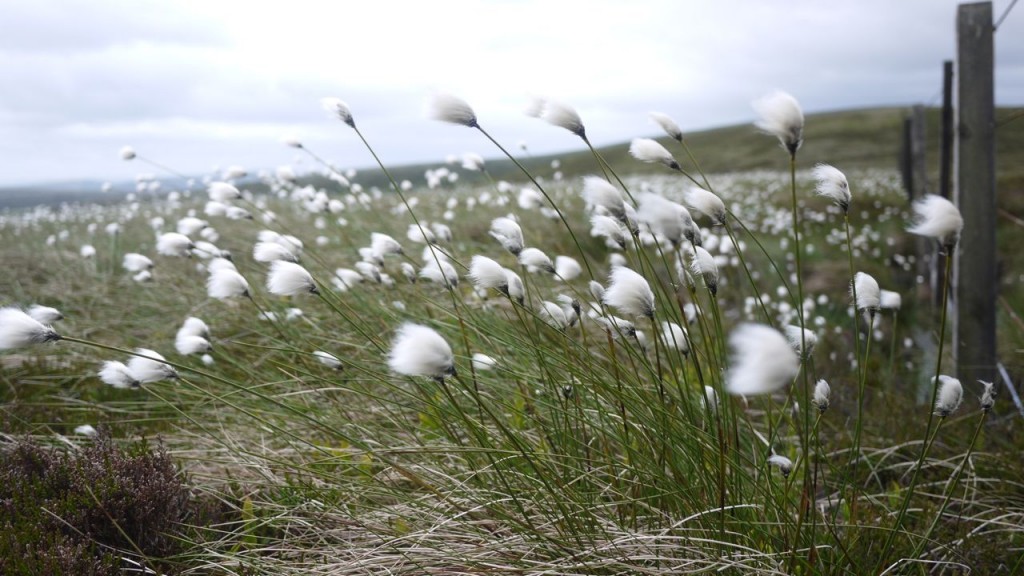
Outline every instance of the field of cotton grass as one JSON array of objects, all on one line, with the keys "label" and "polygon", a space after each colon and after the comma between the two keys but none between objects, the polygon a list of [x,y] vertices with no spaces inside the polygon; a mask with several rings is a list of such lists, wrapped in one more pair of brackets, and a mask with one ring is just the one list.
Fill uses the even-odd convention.
[{"label": "field of cotton grass", "polygon": [[[910,207],[895,172],[801,163],[803,116],[793,97],[776,93],[756,102],[760,142],[778,153],[778,170],[708,175],[671,117],[651,115],[670,140],[634,140],[633,161],[661,164],[663,174],[632,175],[629,164],[612,166],[590,145],[582,118],[568,105],[538,100],[530,114],[579,136],[594,155],[588,175],[523,169],[518,179],[495,181],[479,153],[384,189],[361,187],[358,174],[333,167],[295,138],[286,144],[324,165],[328,184],[315,188],[286,168],[253,179],[238,169],[165,194],[145,181],[124,203],[8,211],[0,219],[5,274],[1,277],[0,346],[3,351],[3,450],[15,451],[27,441],[83,454],[93,442],[158,443],[177,467],[189,504],[165,527],[177,545],[153,550],[129,535],[147,532],[147,513],[125,516],[110,542],[47,516],[61,538],[84,537],[76,551],[103,557],[108,567],[151,573],[310,574],[790,574],[1019,573],[1024,543],[1020,450],[999,385],[955,380],[948,356],[949,319],[930,303],[923,254],[955,250],[961,222],[954,206],[934,196]],[[9,521],[0,572],[23,573],[64,540],[14,535]],[[444,94],[431,101],[434,118],[481,132],[480,153],[500,154],[510,146],[492,140],[468,103]],[[327,100],[341,137],[362,138],[373,162],[373,134],[341,100]],[[23,472],[5,472],[4,485],[24,479]],[[150,161],[125,148],[126,161]],[[108,498],[126,497],[111,485]]]}]

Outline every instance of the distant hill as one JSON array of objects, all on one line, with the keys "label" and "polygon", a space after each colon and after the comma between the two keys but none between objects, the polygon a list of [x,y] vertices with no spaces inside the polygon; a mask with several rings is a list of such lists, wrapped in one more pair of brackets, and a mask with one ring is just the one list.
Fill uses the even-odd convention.
[{"label": "distant hill", "polygon": [[[805,142],[798,157],[800,167],[809,167],[819,162],[826,162],[845,170],[856,168],[898,168],[903,120],[910,111],[906,108],[873,108],[813,114],[806,118]],[[787,168],[786,157],[749,123],[691,133],[685,136],[686,142],[703,169],[710,173]],[[101,194],[99,182],[84,182],[4,188],[0,188],[0,207],[12,207],[73,201],[114,201],[123,197],[124,191],[135,187],[123,182],[114,188],[122,193]],[[997,166],[1001,179],[1012,181],[1017,188],[1024,179],[1024,108],[1002,108],[997,111]],[[552,173],[551,162],[556,159],[562,163],[560,169],[566,178],[596,172],[598,168],[590,152],[586,148],[552,155],[519,157],[520,161],[535,174],[547,177]],[[620,173],[664,172],[664,167],[640,163],[628,155],[629,142],[599,148],[602,156]],[[928,156],[932,171],[936,174],[940,131],[939,110],[928,109]],[[423,182],[425,170],[440,167],[436,163],[387,167],[398,181],[407,179],[418,185]],[[487,162],[487,170],[495,179],[522,180],[521,172],[509,161],[495,157]],[[359,171],[357,180],[364,188],[377,187],[388,189],[388,181],[378,168],[367,167]],[[662,136],[660,140],[688,170],[693,167],[678,143]],[[462,172],[462,182],[484,181],[482,175]],[[319,185],[325,180],[314,176],[309,182]],[[652,129],[651,137],[658,136]]]}]

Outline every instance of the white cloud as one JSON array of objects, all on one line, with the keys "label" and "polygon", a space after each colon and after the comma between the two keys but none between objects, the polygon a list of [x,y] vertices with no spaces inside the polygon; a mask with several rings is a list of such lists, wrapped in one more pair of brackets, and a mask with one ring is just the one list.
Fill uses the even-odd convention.
[{"label": "white cloud", "polygon": [[[657,132],[646,119],[652,109],[672,114],[688,130],[752,119],[749,100],[778,87],[794,93],[808,111],[927,101],[939,90],[941,61],[953,57],[956,0],[767,3],[748,0],[709,2],[662,0],[626,3],[609,0],[491,0],[343,2],[296,1],[271,5],[226,1],[175,3],[104,0],[81,2],[36,1],[8,7],[0,24],[0,72],[6,87],[0,94],[0,149],[7,157],[0,182],[131,175],[132,166],[117,162],[117,149],[128,143],[180,171],[202,171],[214,164],[277,165],[292,158],[279,142],[282,133],[294,133],[343,165],[363,166],[371,160],[343,125],[329,119],[318,106],[320,96],[338,96],[350,103],[357,121],[388,163],[431,160],[470,150],[490,155],[495,151],[473,131],[429,122],[422,115],[423,100],[434,89],[452,92],[469,101],[488,130],[509,146],[525,139],[535,153],[578,147],[577,138],[521,114],[531,95],[551,96],[576,106],[597,145]],[[1004,104],[1024,104],[1024,14],[1012,14],[997,35],[997,99]],[[994,3],[998,15],[1007,2]]]}]

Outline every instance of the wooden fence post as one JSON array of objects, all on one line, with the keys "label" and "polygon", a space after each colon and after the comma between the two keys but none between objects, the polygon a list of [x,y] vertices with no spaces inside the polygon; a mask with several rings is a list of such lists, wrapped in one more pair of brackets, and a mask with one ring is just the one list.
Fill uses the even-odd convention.
[{"label": "wooden fence post", "polygon": [[954,197],[964,219],[964,230],[954,258],[955,285],[955,303],[953,319],[953,353],[958,377],[968,389],[977,389],[977,379],[993,381],[995,377],[996,351],[996,300],[998,292],[996,260],[996,219],[994,133],[993,22],[991,1],[958,5],[956,26],[957,39],[956,79],[957,83],[954,187]]}]

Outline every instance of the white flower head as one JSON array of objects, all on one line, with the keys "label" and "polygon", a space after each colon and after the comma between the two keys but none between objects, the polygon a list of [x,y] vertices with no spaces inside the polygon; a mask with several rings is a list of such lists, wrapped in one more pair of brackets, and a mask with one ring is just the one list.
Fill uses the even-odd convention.
[{"label": "white flower head", "polygon": [[994,405],[995,399],[994,383],[979,380],[978,382],[983,385],[983,392],[980,398],[980,404],[983,411],[987,413],[991,410]]},{"label": "white flower head", "polygon": [[726,388],[729,393],[736,395],[753,395],[771,393],[784,387],[794,379],[799,372],[799,359],[786,338],[776,330],[768,326],[756,324],[742,324],[730,334],[729,342],[733,352],[731,363],[727,376]]},{"label": "white flower head", "polygon": [[718,402],[717,394],[714,388],[709,385],[704,385],[704,392],[701,398],[702,406],[707,410],[713,412],[717,410]]},{"label": "white flower head", "polygon": [[429,260],[421,269],[419,273],[419,277],[443,285],[447,288],[453,288],[458,286],[459,278],[457,271],[451,263],[444,259]]},{"label": "white flower head", "polygon": [[773,466],[777,467],[784,477],[788,477],[792,471],[794,464],[789,458],[779,455],[773,453],[768,459],[768,463]]},{"label": "white flower head", "polygon": [[629,150],[630,155],[642,162],[649,163],[658,163],[674,170],[679,170],[682,168],[667,149],[655,140],[646,138],[636,138],[631,143]]},{"label": "white flower head", "polygon": [[355,129],[354,119],[348,105],[343,101],[337,98],[331,97],[325,97],[320,100],[321,106],[330,114]]},{"label": "white flower head", "polygon": [[687,334],[684,328],[673,322],[666,321],[661,323],[661,328],[660,337],[666,348],[677,350],[685,355],[689,353],[689,346]]},{"label": "white flower head", "polygon": [[897,292],[882,289],[880,292],[880,302],[879,306],[881,309],[896,310],[900,310],[902,302],[901,295]]},{"label": "white flower head", "polygon": [[639,205],[637,212],[637,219],[648,225],[653,233],[658,234],[669,240],[674,248],[678,249],[684,239],[689,240],[697,247],[701,244],[699,233],[688,210],[683,206],[656,193],[644,192],[637,197]]},{"label": "white flower head", "polygon": [[122,160],[129,161],[134,159],[138,156],[132,146],[125,146],[120,149],[119,154]]},{"label": "white flower head", "polygon": [[963,219],[958,208],[950,201],[938,195],[929,194],[914,203],[912,207],[915,214],[915,222],[907,231],[911,233],[936,239],[943,247],[950,248],[957,243],[964,224]]},{"label": "white flower head", "polygon": [[727,212],[723,201],[715,194],[696,186],[687,189],[684,193],[684,202],[691,208],[703,214],[712,219],[714,223],[723,225],[726,224]]},{"label": "white flower head", "polygon": [[[807,358],[813,351],[818,341],[818,337],[816,333],[809,329],[802,329],[798,326],[794,325],[788,325],[784,328],[786,337],[794,351],[803,358]],[[806,347],[806,352],[802,352],[805,345]]]},{"label": "white flower head", "polygon": [[832,166],[827,164],[820,163],[813,169],[813,175],[817,182],[816,189],[817,194],[830,199],[845,212],[849,211],[851,200],[851,191],[846,176],[839,170]]},{"label": "white flower head", "polygon": [[525,288],[522,280],[518,274],[511,270],[505,268],[504,272],[506,277],[507,295],[512,299],[522,305],[525,299]]},{"label": "white flower head", "polygon": [[609,245],[613,245],[621,249],[625,249],[629,232],[617,219],[600,214],[593,214],[591,217],[591,236],[596,237],[603,237]]},{"label": "white flower head", "polygon": [[586,132],[581,118],[575,109],[565,104],[558,102],[549,100],[545,100],[543,104],[543,109],[539,116],[543,120],[548,123],[565,129],[586,140]]},{"label": "white flower head", "polygon": [[223,268],[212,269],[207,281],[207,290],[209,297],[219,299],[225,299],[242,296],[243,297],[250,297],[248,282],[234,268]]},{"label": "white flower head", "polygon": [[390,369],[399,374],[410,376],[423,376],[441,380],[448,376],[457,376],[452,350],[444,338],[434,330],[426,326],[406,322],[400,327],[393,342],[388,361]]},{"label": "white flower head", "polygon": [[814,389],[812,403],[818,408],[819,412],[824,412],[830,407],[830,399],[831,389],[828,383],[825,380],[821,379],[817,381]]},{"label": "white flower head", "polygon": [[469,171],[481,171],[485,170],[485,162],[482,156],[478,154],[470,152],[463,153],[461,164],[462,168]]},{"label": "white flower head", "polygon": [[511,254],[518,256],[523,249],[524,245],[523,233],[519,224],[510,218],[504,217],[500,217],[492,220],[489,234],[499,242]]},{"label": "white flower head", "polygon": [[141,254],[135,253],[127,253],[123,255],[122,267],[129,272],[139,272],[152,269],[154,265],[151,259]]},{"label": "white flower head", "polygon": [[962,402],[963,392],[962,385],[958,379],[944,375],[939,375],[937,378],[939,388],[934,409],[934,413],[944,418],[948,416],[957,410]]},{"label": "white flower head", "polygon": [[84,259],[89,259],[95,257],[96,253],[96,248],[89,244],[81,245],[80,252],[80,256]]},{"label": "white flower head", "polygon": [[556,270],[554,265],[550,258],[540,250],[536,248],[524,248],[518,255],[518,259],[521,265],[525,266],[529,272],[543,271],[554,274]]},{"label": "white flower head", "polygon": [[474,255],[471,261],[468,275],[475,286],[481,289],[497,289],[506,295],[508,294],[507,277],[505,273],[505,268],[500,264],[492,259],[481,255]]},{"label": "white flower head", "polygon": [[719,275],[718,268],[714,258],[707,250],[700,246],[694,246],[694,257],[691,263],[691,270],[693,274],[702,276],[704,280],[705,284],[713,296],[717,294]]},{"label": "white flower head", "polygon": [[554,262],[555,270],[555,274],[558,279],[564,281],[569,281],[578,277],[582,272],[582,268],[578,261],[568,256],[557,255]]},{"label": "white flower head", "polygon": [[188,335],[193,336],[200,336],[204,338],[209,338],[210,332],[208,325],[202,320],[196,317],[188,317],[183,323],[177,334],[180,336]]},{"label": "white flower head", "polygon": [[202,354],[210,352],[213,350],[211,343],[204,337],[196,335],[183,334],[179,333],[175,340],[175,348],[179,354],[183,355]]},{"label": "white flower head", "polygon": [[862,310],[868,313],[874,313],[879,309],[881,296],[879,286],[876,280],[871,276],[862,272],[857,272],[854,277],[853,285],[856,295],[856,300],[855,305],[858,310]]},{"label": "white flower head", "polygon": [[371,234],[371,249],[377,254],[382,256],[390,254],[404,254],[401,244],[392,237],[385,234],[375,232]]},{"label": "white flower head", "polygon": [[324,351],[317,350],[312,353],[320,363],[334,370],[343,370],[343,364],[337,357]]},{"label": "white flower head", "polygon": [[586,176],[584,180],[582,195],[589,206],[603,208],[613,217],[625,224],[627,220],[624,200],[622,194],[618,189],[603,178],[596,176]]},{"label": "white flower head", "polygon": [[436,240],[435,235],[425,223],[418,225],[414,223],[408,226],[406,236],[412,242],[420,244],[433,244]]},{"label": "white flower head", "polygon": [[610,274],[608,287],[604,290],[603,302],[615,308],[624,314],[632,316],[653,318],[655,307],[655,297],[646,279],[641,275],[629,268],[623,267],[616,267]]},{"label": "white flower head", "polygon": [[683,136],[683,132],[675,121],[667,115],[659,112],[652,112],[648,115],[669,137],[682,143]]},{"label": "white flower head", "polygon": [[759,129],[768,134],[776,136],[784,148],[792,155],[800,148],[803,138],[804,117],[800,105],[793,96],[785,92],[778,91],[767,95],[753,102],[753,107],[760,118],[755,124]]},{"label": "white flower head", "polygon": [[591,280],[588,285],[588,289],[592,297],[599,302],[603,302],[605,289],[598,281]]},{"label": "white flower head", "polygon": [[130,388],[137,388],[142,384],[139,380],[124,363],[117,361],[106,361],[102,365],[98,375],[103,382],[115,388],[127,389]]},{"label": "white flower head", "polygon": [[166,379],[174,379],[178,378],[178,373],[173,367],[166,363],[166,359],[160,354],[152,350],[143,348],[139,348],[134,351],[138,355],[132,357],[127,364],[128,371],[141,383],[148,383],[155,382]]},{"label": "white flower head", "polygon": [[27,313],[31,318],[44,325],[48,325],[61,320],[64,318],[63,314],[55,308],[36,304],[30,307],[27,311]]},{"label": "white flower head", "polygon": [[558,303],[547,301],[543,301],[538,312],[540,319],[557,330],[563,330],[569,326],[569,320],[563,308]]},{"label": "white flower head", "polygon": [[189,256],[190,252],[195,246],[193,242],[188,237],[183,234],[175,232],[168,232],[160,235],[157,240],[156,249],[159,254],[167,256],[182,257]]},{"label": "white flower head", "polygon": [[253,248],[253,259],[258,262],[265,263],[271,263],[280,260],[291,262],[298,262],[298,256],[288,247],[282,243],[274,242],[257,242]]},{"label": "white flower head", "polygon": [[304,294],[320,294],[311,275],[305,268],[296,263],[279,260],[272,263],[267,279],[266,286],[271,293],[281,296],[294,296]]},{"label": "white flower head", "polygon": [[474,111],[467,102],[453,95],[449,94],[440,93],[433,95],[429,103],[429,117],[435,120],[461,125],[473,128],[478,126],[477,119]]},{"label": "white flower head", "polygon": [[210,182],[207,188],[208,195],[213,202],[226,203],[232,200],[239,199],[242,195],[238,188],[227,182],[220,181]]},{"label": "white flower head", "polygon": [[93,437],[97,435],[97,431],[92,425],[87,424],[77,426],[74,430],[75,434],[84,436]]},{"label": "white flower head", "polygon": [[472,358],[472,365],[476,371],[488,371],[494,369],[497,365],[497,360],[487,355],[480,353],[475,353]]},{"label": "white flower head", "polygon": [[59,334],[50,327],[41,323],[22,310],[12,307],[0,308],[0,350],[21,348],[31,345],[60,340]]}]

